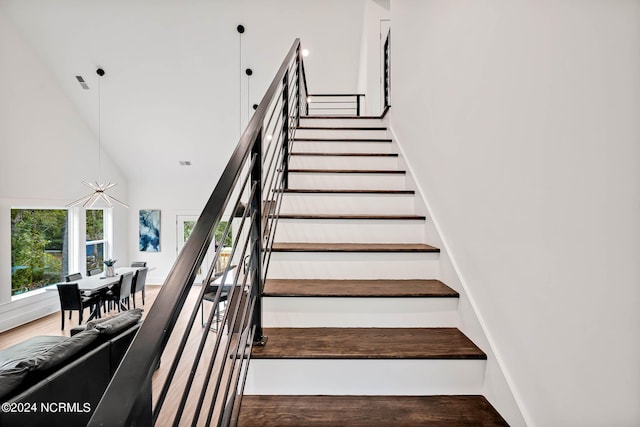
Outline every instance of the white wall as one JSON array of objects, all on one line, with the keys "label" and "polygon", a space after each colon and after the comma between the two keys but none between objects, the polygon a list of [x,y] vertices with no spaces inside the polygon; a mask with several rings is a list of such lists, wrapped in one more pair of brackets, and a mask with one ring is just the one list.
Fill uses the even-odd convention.
[{"label": "white wall", "polygon": [[[129,225],[130,229],[129,248],[132,259],[148,261],[148,265],[156,269],[149,272],[148,283],[162,284],[176,258],[176,214],[200,214],[239,139],[238,117],[239,113],[238,58],[237,54],[239,39],[234,27],[241,22],[246,28],[242,41],[242,70],[248,67],[253,69],[248,94],[246,75],[242,71],[241,118],[243,129],[248,121],[247,105],[260,102],[295,38],[301,38],[303,46],[311,52],[305,60],[309,92],[354,92],[357,84],[357,58],[361,33],[363,8],[360,0],[301,1],[283,0],[271,2],[245,0],[230,2],[213,2],[206,13],[216,17],[212,22],[221,45],[214,45],[211,54],[218,62],[210,80],[202,80],[203,90],[212,90],[210,113],[202,119],[203,132],[196,136],[200,141],[194,145],[191,134],[186,133],[178,140],[170,141],[183,158],[192,160],[194,166],[187,168],[178,166],[177,160],[166,164],[164,173],[141,177],[137,176],[130,180],[130,198],[133,202],[130,212]],[[160,253],[144,253],[138,251],[138,209],[161,209],[162,228]],[[170,143],[156,140],[154,135],[140,135],[140,141],[150,147]],[[199,172],[201,167],[206,168],[206,175]],[[224,110],[222,116],[218,110]]]},{"label": "white wall", "polygon": [[[199,216],[215,184],[206,182],[196,186],[186,186],[180,183],[162,183],[155,187],[132,185],[130,189],[132,204],[129,217],[129,230],[131,230],[128,243],[130,256],[133,261],[145,261],[150,269],[146,283],[162,285],[177,256],[177,230],[176,225],[177,215],[192,215]],[[139,252],[138,237],[139,227],[138,218],[140,209],[161,209],[161,223],[160,252]]]},{"label": "white wall", "polygon": [[[11,302],[11,262],[10,209],[24,207],[61,208],[91,191],[80,180],[97,180],[97,138],[86,125],[74,107],[60,90],[46,64],[41,62],[13,25],[0,12],[0,269],[0,316],[3,320],[0,329],[6,329],[5,323],[11,318],[29,320],[58,308],[57,295],[53,295],[54,301],[40,296],[33,299],[35,306],[24,301],[17,305]],[[114,217],[115,232],[114,239],[114,254],[128,258],[127,218],[128,212],[122,208],[115,208]],[[122,200],[127,200],[127,181],[107,155],[102,154],[102,178],[118,181],[118,186],[113,189],[113,194]]]},{"label": "white wall", "polygon": [[388,28],[390,16],[390,12],[388,2],[369,0],[364,0],[364,6],[360,52],[360,56],[358,80],[358,92],[366,94],[365,98],[363,114],[372,115],[378,115],[382,113],[383,106],[381,81],[382,67],[382,62],[381,53],[386,35],[384,29]]},{"label": "white wall", "polygon": [[448,250],[476,306],[530,426],[627,426],[640,424],[640,310],[640,263],[640,127],[638,120],[640,109],[640,5],[635,1],[499,1],[393,0],[392,78],[393,95],[391,125],[411,164]]},{"label": "white wall", "polygon": [[[438,274],[437,278],[459,293],[459,298],[457,314],[458,322],[456,326],[480,348],[484,351],[487,357],[482,394],[508,422],[511,427],[520,427],[526,425],[522,412],[512,390],[512,386],[506,374],[503,362],[495,351],[495,344],[488,333],[488,329],[483,318],[478,317],[478,307],[473,295],[469,293],[468,283],[461,280],[459,266],[455,265],[449,252],[449,245],[445,244],[441,235],[442,231],[435,222],[431,214],[433,207],[427,205],[430,199],[424,188],[413,178],[420,175],[420,171],[423,166],[421,159],[410,158],[403,145],[398,143],[397,137],[392,131],[392,136],[397,144],[400,155],[399,167],[410,172],[407,176],[407,189],[414,189],[418,196],[415,201],[415,213],[426,215],[426,224],[424,236],[425,242],[440,249]],[[385,115],[383,122],[389,128],[393,113],[393,108],[390,114]]]},{"label": "white wall", "polygon": [[[64,0],[54,4],[45,0],[26,2],[7,0],[0,3],[0,10],[6,13],[6,21],[22,33],[18,41],[3,37],[3,55],[9,62],[16,43],[33,45],[32,61],[38,61],[38,67],[25,66],[45,80],[68,96],[86,122],[95,128],[94,99],[89,99],[71,76],[81,74],[95,87],[95,66],[104,66],[108,73],[102,81],[103,121],[102,144],[122,168],[131,187],[132,208],[126,213],[131,232],[125,235],[127,249],[135,259],[147,257],[156,270],[150,272],[150,281],[161,283],[175,256],[175,242],[163,240],[175,236],[175,212],[199,212],[216,182],[239,138],[239,114],[246,125],[249,105],[259,102],[294,39],[299,37],[311,54],[305,61],[310,90],[317,92],[336,91],[353,92],[357,84],[357,62],[362,22],[363,0],[332,0],[312,1],[282,0],[267,2],[257,0],[201,2],[158,2],[143,0],[133,5],[124,1],[92,4],[79,0]],[[137,250],[137,221],[139,208],[157,208],[163,212],[162,254],[139,254]],[[242,69],[250,66],[254,70],[248,94],[245,73],[239,74],[237,24],[242,24],[247,28],[242,37]],[[49,181],[74,194],[85,192],[76,178],[66,177]],[[77,117],[56,120],[68,130],[77,127]],[[114,256],[124,263],[127,251],[114,250]],[[177,160],[193,161],[192,168],[180,168]],[[79,157],[88,158],[91,154],[74,151]],[[24,94],[18,94],[15,103],[23,102]],[[6,78],[4,84],[13,85],[13,78]],[[59,156],[68,157],[66,146]],[[10,100],[0,93],[7,106]],[[17,134],[23,129],[15,124]],[[121,187],[125,179],[117,179]],[[242,94],[238,93],[241,78]],[[33,198],[41,199],[37,191]],[[31,108],[25,103],[20,108]]]},{"label": "white wall", "polygon": [[[107,74],[102,80],[103,96],[103,144],[130,181],[153,183],[167,176],[179,180],[178,160],[193,160],[192,173],[203,179],[217,178],[239,137],[240,123],[247,124],[248,106],[259,102],[295,38],[300,38],[311,54],[305,60],[310,92],[342,91],[351,92],[356,89],[362,17],[362,0],[185,0],[151,0],[92,2],[81,0],[1,0],[0,9],[25,35],[43,61],[48,64],[59,85],[83,114],[86,122],[96,127],[91,111],[95,104],[87,101],[73,76],[82,74],[91,88],[95,86],[97,65],[103,67]],[[235,29],[239,23],[247,28],[242,37],[242,63],[240,67],[240,36]],[[253,69],[248,94],[245,70],[248,66]]]}]

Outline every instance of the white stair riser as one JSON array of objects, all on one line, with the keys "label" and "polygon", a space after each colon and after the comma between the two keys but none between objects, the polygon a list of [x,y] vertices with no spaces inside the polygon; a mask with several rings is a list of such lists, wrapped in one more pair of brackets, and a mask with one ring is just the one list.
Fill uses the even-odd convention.
[{"label": "white stair riser", "polygon": [[359,194],[355,193],[336,194],[324,193],[312,194],[306,193],[296,194],[288,193],[283,196],[281,211],[286,213],[351,214],[413,214],[414,208],[414,195],[410,194],[395,195],[381,194]]},{"label": "white stair riser", "polygon": [[392,142],[369,141],[363,142],[333,141],[294,141],[292,145],[292,152],[321,152],[344,153],[390,153],[395,152]]},{"label": "white stair riser", "polygon": [[357,116],[359,112],[357,101],[354,97],[312,97],[308,99],[308,110],[310,116],[322,116],[326,115],[337,116]]},{"label": "white stair riser", "polygon": [[481,394],[482,390],[486,362],[482,360],[393,360],[367,359],[347,360],[325,359],[251,359],[244,394],[274,395],[278,394],[287,395],[418,395]]},{"label": "white stair riser", "polygon": [[292,219],[280,219],[278,223],[275,240],[283,242],[307,242],[326,243],[331,242],[354,243],[424,243],[425,229],[425,221],[411,220],[348,220]]},{"label": "white stair riser", "polygon": [[368,126],[373,127],[383,127],[382,120],[378,118],[360,118],[356,119],[352,118],[339,118],[300,118],[300,127],[309,127],[313,126],[320,127],[364,127]]},{"label": "white stair riser", "polygon": [[320,156],[298,155],[291,155],[290,160],[289,167],[295,169],[340,169],[347,170],[351,169],[364,170],[396,170],[398,165],[398,158],[385,156]]},{"label": "white stair riser", "polygon": [[458,327],[458,298],[364,298],[356,297],[348,298],[326,297],[264,297],[263,302],[263,326],[268,327]]},{"label": "white stair riser", "polygon": [[357,129],[359,130],[347,129],[349,130],[333,129],[328,128],[326,129],[297,129],[295,133],[295,138],[314,138],[318,137],[327,138],[342,138],[349,139],[353,138],[360,139],[375,138],[373,139],[389,138],[387,130],[365,130]]},{"label": "white stair riser", "polygon": [[290,188],[299,189],[364,189],[391,190],[401,190],[405,189],[405,174],[371,174],[357,173],[353,174],[343,173],[289,173],[289,184]]},{"label": "white stair riser", "polygon": [[430,279],[439,279],[439,253],[349,253],[305,252],[272,252],[268,273],[269,278],[290,279]]}]

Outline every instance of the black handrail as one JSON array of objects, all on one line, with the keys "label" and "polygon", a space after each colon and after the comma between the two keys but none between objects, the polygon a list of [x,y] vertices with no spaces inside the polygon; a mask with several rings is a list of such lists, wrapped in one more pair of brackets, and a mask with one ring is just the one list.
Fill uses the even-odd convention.
[{"label": "black handrail", "polygon": [[[215,334],[215,353],[209,360],[207,371],[211,375],[219,348],[225,348],[207,418],[207,426],[211,421],[217,401],[222,401],[217,423],[229,424],[237,412],[236,397],[244,385],[248,358],[245,347],[265,343],[262,328],[261,298],[284,187],[288,173],[289,145],[301,114],[306,112],[307,91],[299,39],[296,39],[250,121],[201,214],[190,236],[171,269],[154,303],[90,420],[89,426],[105,426],[152,425],[157,421],[188,340],[208,283],[221,274],[222,281],[213,299],[214,308],[221,300],[221,292],[229,277],[233,278],[228,303],[222,322],[230,329],[225,344],[221,332]],[[241,218],[231,257],[238,255],[240,260],[249,259],[248,272],[227,266],[223,272],[214,271],[223,247],[216,248],[214,257],[191,313],[183,309],[199,270],[215,236],[215,231],[228,208]],[[165,383],[154,408],[152,408],[151,381],[180,315],[188,317],[187,326],[181,336],[176,357],[167,362],[171,364]],[[200,363],[214,314],[211,310],[200,340],[189,379],[173,422],[177,426],[184,411],[193,379]],[[277,118],[271,140],[264,140],[278,107],[281,112]],[[198,398],[198,409],[202,408],[208,385],[208,377]],[[230,372],[225,385],[222,379],[227,360],[231,360]],[[235,191],[238,195],[234,204],[229,204]],[[198,422],[199,413],[194,415],[193,424]],[[268,160],[272,163],[276,161],[273,167],[265,166]],[[247,205],[240,199],[248,195]],[[247,234],[244,241],[239,241],[242,234]],[[228,224],[224,234],[231,232]],[[246,232],[242,230],[244,226],[251,228]],[[296,92],[290,93],[290,87],[294,87]]]}]

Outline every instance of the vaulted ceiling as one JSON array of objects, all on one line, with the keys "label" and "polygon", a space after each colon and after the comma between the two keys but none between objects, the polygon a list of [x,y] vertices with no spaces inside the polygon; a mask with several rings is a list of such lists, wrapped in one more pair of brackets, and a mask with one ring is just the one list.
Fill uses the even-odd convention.
[{"label": "vaulted ceiling", "polygon": [[[103,149],[115,160],[131,183],[167,179],[190,182],[196,179],[212,180],[217,178],[238,139],[241,127],[247,122],[251,104],[258,103],[294,39],[298,36],[311,55],[305,60],[310,91],[354,91],[357,86],[363,7],[361,0],[0,0],[0,10],[33,49],[87,124],[95,131],[96,140],[86,142],[96,145],[98,130],[98,86],[96,70],[100,66],[107,72],[100,82],[101,91],[100,138]],[[75,78],[83,77],[90,89],[84,90]],[[179,167],[179,160],[191,160],[190,168]],[[243,24],[247,31],[241,36],[236,30],[237,24]],[[248,67],[254,71],[249,81],[243,70]]]}]

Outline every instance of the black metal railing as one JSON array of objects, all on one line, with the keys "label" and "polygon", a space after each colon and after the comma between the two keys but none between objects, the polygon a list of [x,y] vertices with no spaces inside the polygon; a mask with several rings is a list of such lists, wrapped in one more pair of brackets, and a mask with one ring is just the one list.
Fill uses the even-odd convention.
[{"label": "black metal railing", "polygon": [[391,33],[389,29],[384,43],[383,54],[383,85],[384,103],[383,110],[387,110],[391,105],[391,63],[390,50],[391,46],[390,41],[390,35]]},{"label": "black metal railing", "polygon": [[360,116],[363,109],[364,94],[309,94],[306,99],[307,103],[307,115],[312,116]]},{"label": "black metal railing", "polygon": [[[90,426],[174,425],[234,425],[237,416],[252,346],[264,344],[262,324],[261,296],[268,269],[283,194],[286,187],[290,144],[301,114],[307,114],[307,92],[299,40],[296,39],[249,123],[185,245],[168,275],[155,301],[89,422]],[[217,269],[223,248],[215,243],[215,232],[222,220],[227,222],[219,242],[223,242],[231,235],[233,242],[226,267]],[[205,276],[201,286],[193,286],[199,272]],[[215,331],[212,327],[214,319],[219,326]],[[202,315],[204,322],[196,321]]]}]

